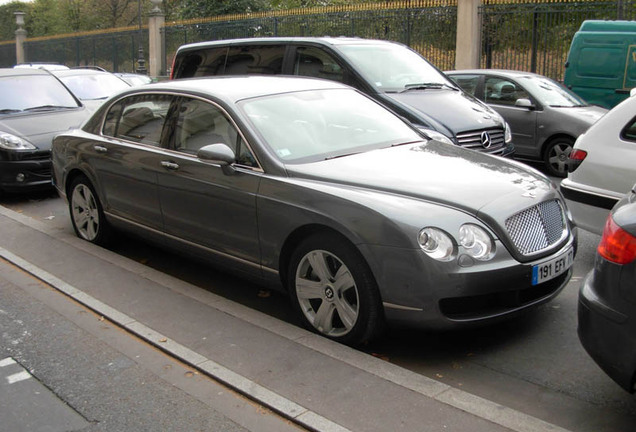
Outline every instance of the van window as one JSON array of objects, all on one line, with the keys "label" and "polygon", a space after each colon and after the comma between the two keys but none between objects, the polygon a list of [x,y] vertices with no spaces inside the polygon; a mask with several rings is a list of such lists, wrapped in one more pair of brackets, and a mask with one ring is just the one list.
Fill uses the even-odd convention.
[{"label": "van window", "polygon": [[221,48],[208,48],[195,51],[191,53],[186,53],[175,66],[174,77],[185,78],[221,75],[225,66],[226,55],[228,50],[227,46]]},{"label": "van window", "polygon": [[264,45],[262,46],[252,45],[237,47],[231,47],[227,57],[225,69],[223,74],[228,75],[262,74],[271,75],[281,74],[285,50],[285,45]]},{"label": "van window", "polygon": [[296,52],[296,56],[294,62],[294,75],[322,78],[340,82],[344,82],[344,75],[343,70],[334,58],[329,54],[323,50],[313,47],[299,47]]},{"label": "van window", "polygon": [[484,98],[486,103],[514,106],[517,100],[522,98],[529,99],[528,93],[522,88],[511,81],[495,77],[487,77],[485,83],[485,87]]}]

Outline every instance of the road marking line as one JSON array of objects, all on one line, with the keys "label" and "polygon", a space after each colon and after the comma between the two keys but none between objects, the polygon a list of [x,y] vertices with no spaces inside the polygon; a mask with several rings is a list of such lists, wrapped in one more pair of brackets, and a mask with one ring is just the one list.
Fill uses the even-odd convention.
[{"label": "road marking line", "polygon": [[11,365],[16,364],[16,361],[14,360],[10,357],[0,360],[0,367],[5,367]]},{"label": "road marking line", "polygon": [[32,378],[31,374],[30,374],[26,371],[22,371],[20,372],[6,377],[8,384],[12,384]]}]

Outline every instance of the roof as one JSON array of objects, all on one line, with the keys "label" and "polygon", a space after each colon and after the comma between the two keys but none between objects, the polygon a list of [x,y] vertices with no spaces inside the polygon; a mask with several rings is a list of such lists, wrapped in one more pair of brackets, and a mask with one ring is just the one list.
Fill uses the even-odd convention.
[{"label": "roof", "polygon": [[367,45],[390,44],[397,44],[399,43],[383,40],[367,39],[352,37],[264,37],[260,38],[250,38],[232,39],[211,41],[199,42],[181,46],[177,51],[183,51],[197,49],[203,47],[211,47],[219,45],[223,46],[232,45],[261,44],[308,43],[337,46],[342,45],[363,44]]},{"label": "roof", "polygon": [[182,91],[212,96],[232,104],[243,99],[298,91],[328,89],[346,89],[351,88],[334,81],[312,78],[289,76],[267,76],[250,75],[246,76],[221,76],[181,79],[148,84],[142,87],[135,87],[123,94],[153,91]]},{"label": "roof", "polygon": [[18,76],[39,75],[50,75],[50,73],[45,70],[41,69],[33,68],[0,68],[0,77]]},{"label": "roof", "polygon": [[468,74],[494,74],[506,77],[516,78],[523,77],[542,77],[544,76],[534,73],[530,72],[513,70],[495,69],[468,69],[464,70],[459,70],[445,71],[444,73],[449,75]]}]

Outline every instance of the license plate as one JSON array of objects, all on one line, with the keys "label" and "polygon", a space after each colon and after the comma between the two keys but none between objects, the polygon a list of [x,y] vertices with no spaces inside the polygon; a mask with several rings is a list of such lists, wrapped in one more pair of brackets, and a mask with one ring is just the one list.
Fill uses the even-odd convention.
[{"label": "license plate", "polygon": [[532,285],[536,285],[555,278],[564,273],[572,266],[574,258],[574,253],[573,248],[569,248],[567,251],[555,258],[537,265],[533,266],[532,273]]}]

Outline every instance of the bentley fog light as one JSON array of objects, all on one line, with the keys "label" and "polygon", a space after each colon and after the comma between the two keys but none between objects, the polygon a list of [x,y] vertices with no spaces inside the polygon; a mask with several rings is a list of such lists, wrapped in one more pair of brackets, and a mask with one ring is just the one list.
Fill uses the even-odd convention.
[{"label": "bentley fog light", "polygon": [[37,148],[27,141],[19,137],[12,134],[6,133],[0,133],[0,149],[11,150],[33,150]]},{"label": "bentley fog light", "polygon": [[479,226],[470,224],[466,224],[461,227],[459,233],[459,243],[465,250],[468,255],[477,260],[486,261],[492,258],[495,246],[493,240],[487,232]]},{"label": "bentley fog light", "polygon": [[420,231],[418,238],[418,242],[423,251],[431,257],[440,261],[449,261],[453,259],[454,251],[454,244],[452,239],[444,232],[436,228],[429,227]]}]

